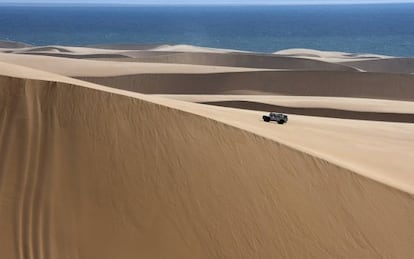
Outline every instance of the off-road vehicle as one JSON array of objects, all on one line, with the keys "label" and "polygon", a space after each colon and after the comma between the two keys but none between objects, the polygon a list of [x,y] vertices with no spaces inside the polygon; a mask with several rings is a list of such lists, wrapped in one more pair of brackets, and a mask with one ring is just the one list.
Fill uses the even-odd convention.
[{"label": "off-road vehicle", "polygon": [[288,119],[288,116],[285,114],[273,112],[270,112],[269,115],[263,115],[263,117],[262,117],[265,122],[276,121],[278,124],[282,124],[287,123]]}]

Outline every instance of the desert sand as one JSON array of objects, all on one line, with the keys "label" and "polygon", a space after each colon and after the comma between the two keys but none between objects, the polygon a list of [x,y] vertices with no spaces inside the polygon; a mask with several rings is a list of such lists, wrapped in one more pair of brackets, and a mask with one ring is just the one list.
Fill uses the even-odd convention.
[{"label": "desert sand", "polygon": [[[105,45],[84,47],[52,46],[36,47],[7,43],[0,50],[0,115],[0,258],[411,258],[414,253],[414,87],[414,79],[406,58],[307,50],[288,50],[268,55],[180,45],[174,46]],[[261,116],[269,111],[288,112],[289,122],[284,125],[263,122]]]}]

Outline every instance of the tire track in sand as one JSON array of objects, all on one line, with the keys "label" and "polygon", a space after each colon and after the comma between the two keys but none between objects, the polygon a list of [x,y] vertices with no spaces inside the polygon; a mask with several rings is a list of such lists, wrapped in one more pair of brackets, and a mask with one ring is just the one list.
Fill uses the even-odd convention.
[{"label": "tire track in sand", "polygon": [[19,258],[24,259],[44,258],[42,239],[44,234],[42,221],[43,215],[41,179],[39,177],[41,167],[39,163],[42,146],[42,141],[44,141],[42,137],[41,110],[39,97],[36,93],[38,87],[24,85],[24,93],[27,116],[25,128],[25,141],[27,144],[26,153],[24,157],[25,165],[22,175],[19,200],[17,211],[18,224],[17,225],[17,241],[19,252]]}]

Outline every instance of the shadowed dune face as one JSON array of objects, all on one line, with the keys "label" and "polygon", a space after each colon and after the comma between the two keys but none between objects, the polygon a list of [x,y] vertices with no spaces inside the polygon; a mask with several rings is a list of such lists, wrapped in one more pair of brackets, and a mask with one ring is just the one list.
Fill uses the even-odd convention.
[{"label": "shadowed dune face", "polygon": [[69,53],[73,52],[67,49],[67,48],[55,46],[46,46],[44,47],[33,47],[29,49],[23,50],[23,53],[42,52],[61,53]]},{"label": "shadowed dune face", "polygon": [[0,61],[10,64],[14,64],[41,70],[50,72],[66,76],[74,77],[89,76],[95,77],[105,76],[103,77],[111,76],[153,73],[159,74],[166,73],[178,73],[182,74],[189,73],[195,73],[199,74],[206,73],[217,73],[247,71],[253,71],[258,69],[246,68],[212,66],[206,66],[179,64],[142,63],[138,62],[115,62],[91,60],[45,56],[42,54],[30,55],[4,54],[0,54]]},{"label": "shadowed dune face", "polygon": [[414,75],[362,73],[358,72],[288,71],[253,71],[246,73],[241,72],[231,73],[204,74],[152,74],[130,75],[111,77],[77,77],[80,79],[116,88],[148,94],[271,94],[286,95],[348,97],[369,98],[414,101]]},{"label": "shadowed dune face", "polygon": [[359,71],[358,69],[342,64],[331,63],[317,60],[305,59],[293,57],[287,57],[272,55],[240,53],[208,53],[186,52],[156,51],[108,50],[104,49],[100,50],[85,52],[75,51],[69,48],[54,46],[38,47],[13,51],[16,54],[25,54],[67,58],[86,59],[93,59],[109,61],[137,62],[154,63],[179,64],[185,64],[236,67],[274,69],[292,69],[296,70],[327,71]]},{"label": "shadowed dune face", "polygon": [[203,53],[181,52],[172,52],[146,51],[144,52],[127,53],[128,55],[136,58],[118,59],[118,61],[152,62],[163,63],[187,64],[241,67],[257,68],[280,69],[311,70],[340,71],[359,71],[352,67],[340,64],[330,63],[316,60],[269,55],[259,54],[237,53]]},{"label": "shadowed dune face", "polygon": [[0,250],[4,258],[216,258],[306,258],[351,257],[355,258],[384,257],[409,258],[413,253],[414,206],[411,195],[367,179],[317,158],[239,129],[206,118],[131,97],[67,84],[7,77],[0,77],[0,138],[0,194]]},{"label": "shadowed dune face", "polygon": [[119,58],[123,58],[128,57],[125,55],[113,53],[108,53],[84,54],[74,54],[68,53],[71,51],[60,52],[58,51],[54,52],[50,50],[43,52],[40,50],[35,50],[37,51],[29,52],[24,52],[20,54],[24,54],[37,55],[44,56],[57,57],[66,58],[87,59],[100,59],[98,58],[104,59]]},{"label": "shadowed dune face", "polygon": [[150,50],[156,48],[162,47],[168,45],[162,44],[99,44],[97,45],[89,45],[88,47],[100,49],[104,49],[123,50]]},{"label": "shadowed dune face", "polygon": [[30,46],[30,45],[23,43],[11,41],[4,41],[0,40],[0,48],[6,48],[15,49],[24,48]]},{"label": "shadowed dune face", "polygon": [[342,64],[354,67],[370,72],[393,73],[405,73],[407,74],[414,73],[414,58],[388,58],[386,59],[381,59],[362,61],[346,62],[340,63]]}]

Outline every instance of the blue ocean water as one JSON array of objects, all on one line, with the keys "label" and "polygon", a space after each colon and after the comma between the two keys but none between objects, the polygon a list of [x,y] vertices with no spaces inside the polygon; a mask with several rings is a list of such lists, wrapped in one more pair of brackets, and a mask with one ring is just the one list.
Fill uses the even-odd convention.
[{"label": "blue ocean water", "polygon": [[401,56],[414,56],[414,4],[399,4],[387,5],[378,5],[297,6],[151,6],[7,6],[0,6],[0,39],[24,42],[35,45],[59,44],[64,45],[83,45],[103,43],[179,43],[221,48],[225,48],[263,52],[270,52],[290,48],[306,48],[343,51],[357,53],[374,53]]}]

